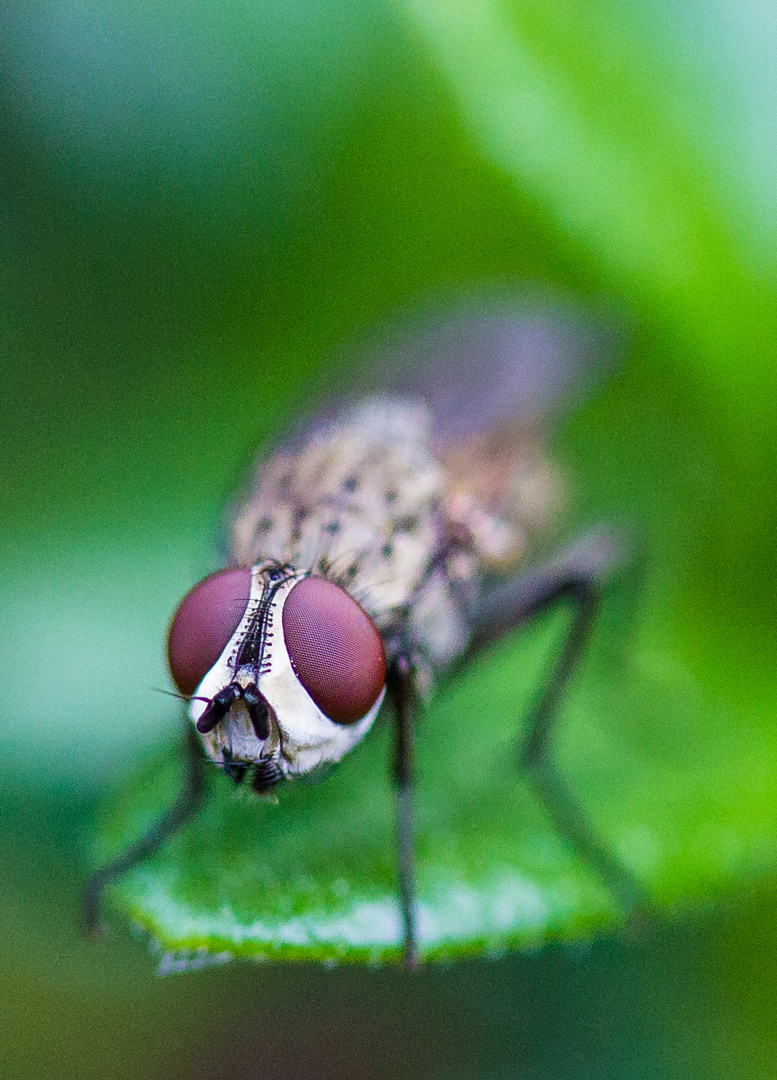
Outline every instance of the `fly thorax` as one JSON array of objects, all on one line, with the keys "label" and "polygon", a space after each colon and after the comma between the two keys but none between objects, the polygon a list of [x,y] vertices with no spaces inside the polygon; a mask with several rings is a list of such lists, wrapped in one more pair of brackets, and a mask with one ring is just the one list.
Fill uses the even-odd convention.
[{"label": "fly thorax", "polygon": [[253,486],[231,522],[232,558],[247,565],[271,558],[296,566],[306,566],[341,585],[363,606],[385,638],[391,655],[402,650],[433,671],[443,668],[465,649],[469,637],[468,603],[477,590],[484,570],[515,559],[523,552],[524,530],[498,513],[492,503],[505,507],[504,491],[515,473],[513,458],[506,451],[501,457],[484,444],[473,465],[466,456],[444,454],[433,445],[431,415],[425,404],[399,398],[372,398],[350,407],[310,431],[305,438],[281,448],[257,463]]},{"label": "fly thorax", "polygon": [[445,486],[443,470],[430,450],[430,416],[424,405],[392,399],[370,399],[315,430],[304,443],[282,450],[258,463],[254,488],[231,523],[232,557],[245,563],[271,558],[297,566],[306,566],[341,583],[368,610],[380,627],[410,600],[446,537],[441,509]]}]

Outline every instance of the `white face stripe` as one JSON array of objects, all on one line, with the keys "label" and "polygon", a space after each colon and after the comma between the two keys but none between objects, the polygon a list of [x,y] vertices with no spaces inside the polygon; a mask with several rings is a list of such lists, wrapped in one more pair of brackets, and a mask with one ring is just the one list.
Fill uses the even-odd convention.
[{"label": "white face stripe", "polygon": [[243,684],[254,681],[274,711],[277,725],[271,724],[270,736],[264,743],[257,739],[243,703],[238,701],[212,732],[202,736],[208,754],[216,763],[224,763],[224,747],[235,762],[256,762],[261,756],[274,758],[285,775],[304,775],[318,766],[337,762],[362,739],[376,719],[385,695],[385,687],[368,713],[354,725],[336,724],[322,713],[295,675],[284,639],[282,621],[283,607],[293,586],[308,575],[308,571],[291,573],[274,592],[266,625],[266,644],[258,676],[255,668],[236,668],[239,652],[265,592],[268,579],[267,564],[259,564],[252,569],[250,598],[244,616],[219,659],[206,675],[197,689],[189,714],[193,724],[199,719],[213,697],[233,681]]},{"label": "white face stripe", "polygon": [[[262,565],[253,568],[251,572],[251,585],[248,603],[244,614],[218,660],[207,673],[197,688],[189,710],[190,718],[194,724],[203,713],[214,696],[235,679],[235,665],[240,647],[246,635],[253,617],[264,595],[266,579]],[[293,584],[306,575],[301,574],[294,578]]]}]

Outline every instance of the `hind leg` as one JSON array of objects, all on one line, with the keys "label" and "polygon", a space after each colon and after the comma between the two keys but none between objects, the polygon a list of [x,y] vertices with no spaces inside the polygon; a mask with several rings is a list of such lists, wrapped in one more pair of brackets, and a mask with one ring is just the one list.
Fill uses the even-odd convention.
[{"label": "hind leg", "polygon": [[641,886],[609,850],[589,821],[555,763],[552,751],[559,707],[565,691],[585,651],[600,608],[605,583],[621,560],[618,542],[612,533],[603,530],[588,535],[552,562],[497,587],[485,596],[476,617],[473,643],[467,655],[472,656],[510,630],[525,623],[537,614],[566,602],[572,609],[571,621],[561,652],[537,695],[529,713],[527,732],[520,751],[521,764],[541,798],[554,824],[578,853],[597,871],[626,910],[645,902],[645,894]]}]

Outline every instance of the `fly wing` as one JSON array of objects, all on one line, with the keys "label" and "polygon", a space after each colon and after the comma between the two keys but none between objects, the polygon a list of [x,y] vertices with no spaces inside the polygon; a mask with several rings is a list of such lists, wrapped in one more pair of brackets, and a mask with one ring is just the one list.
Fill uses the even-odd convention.
[{"label": "fly wing", "polygon": [[[342,349],[327,370],[340,370],[348,379],[347,394],[333,395],[330,381],[323,404],[260,456],[248,487],[231,506],[232,557],[245,561],[256,546],[256,528],[280,514],[266,510],[268,500],[290,514],[287,543],[277,543],[278,557],[290,557],[292,539],[317,527],[317,519],[309,513],[311,500],[331,504],[327,485],[342,485],[344,494],[360,458],[353,448],[332,461],[326,455],[343,445],[346,431],[351,431],[370,462],[386,460],[401,447],[403,459],[430,453],[442,469],[441,505],[452,535],[467,537],[492,569],[506,568],[524,555],[529,538],[540,530],[557,505],[558,484],[542,449],[542,421],[606,369],[615,336],[602,323],[569,302],[479,295],[462,303],[424,312]],[[248,505],[257,510],[251,519],[250,544],[235,540]],[[419,485],[424,469],[416,462],[408,475],[415,478],[388,487]],[[287,489],[276,491],[271,482],[277,472]],[[308,512],[304,529],[296,518],[303,509]],[[309,457],[319,471],[305,471]],[[326,456],[326,469],[317,459]]]},{"label": "fly wing", "polygon": [[599,318],[573,303],[534,298],[481,297],[459,305],[418,316],[374,339],[371,347],[347,350],[363,354],[360,363],[370,379],[364,382],[364,391],[374,394],[376,386],[386,393],[424,400],[431,409],[437,445],[460,445],[501,429],[534,426],[538,418],[565,406],[610,368],[621,336],[611,315]]},{"label": "fly wing", "polygon": [[562,484],[545,452],[544,435],[548,419],[579,398],[590,385],[614,366],[614,356],[623,337],[614,318],[598,316],[572,303],[533,297],[521,299],[490,295],[431,314],[419,316],[399,330],[388,331],[366,352],[372,394],[377,386],[390,395],[425,403],[431,416],[433,449],[445,472],[445,514],[454,533],[468,538],[492,570],[506,571],[525,555],[560,509]]}]

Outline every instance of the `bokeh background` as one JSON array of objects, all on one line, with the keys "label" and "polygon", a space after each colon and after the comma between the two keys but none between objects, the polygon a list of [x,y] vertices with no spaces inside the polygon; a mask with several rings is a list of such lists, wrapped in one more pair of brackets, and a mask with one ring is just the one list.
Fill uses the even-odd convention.
[{"label": "bokeh background", "polygon": [[2,754],[0,1075],[11,1077],[123,1077],[401,1076],[510,1078],[773,1077],[777,1045],[773,1017],[777,881],[771,852],[759,880],[701,902],[644,935],[428,970],[410,979],[395,971],[240,965],[157,981],[147,948],[117,926],[108,947],[81,942],[74,913],[104,792],[177,728],[175,708],[149,688],[165,685],[161,645],[170,610],[195,577],[211,568],[221,502],[253,447],[290,417],[312,383],[327,384],[331,348],[398,309],[496,282],[507,288],[531,281],[606,300],[632,328],[628,361],[604,399],[565,423],[556,450],[575,479],[580,520],[627,515],[647,526],[653,548],[641,617],[679,681],[720,705],[721,746],[741,738],[764,778],[772,767],[775,690],[774,438],[777,307],[777,16],[758,0],[581,0],[520,4],[499,0],[304,0],[170,4],[93,0],[13,0],[0,10],[0,403]]}]

